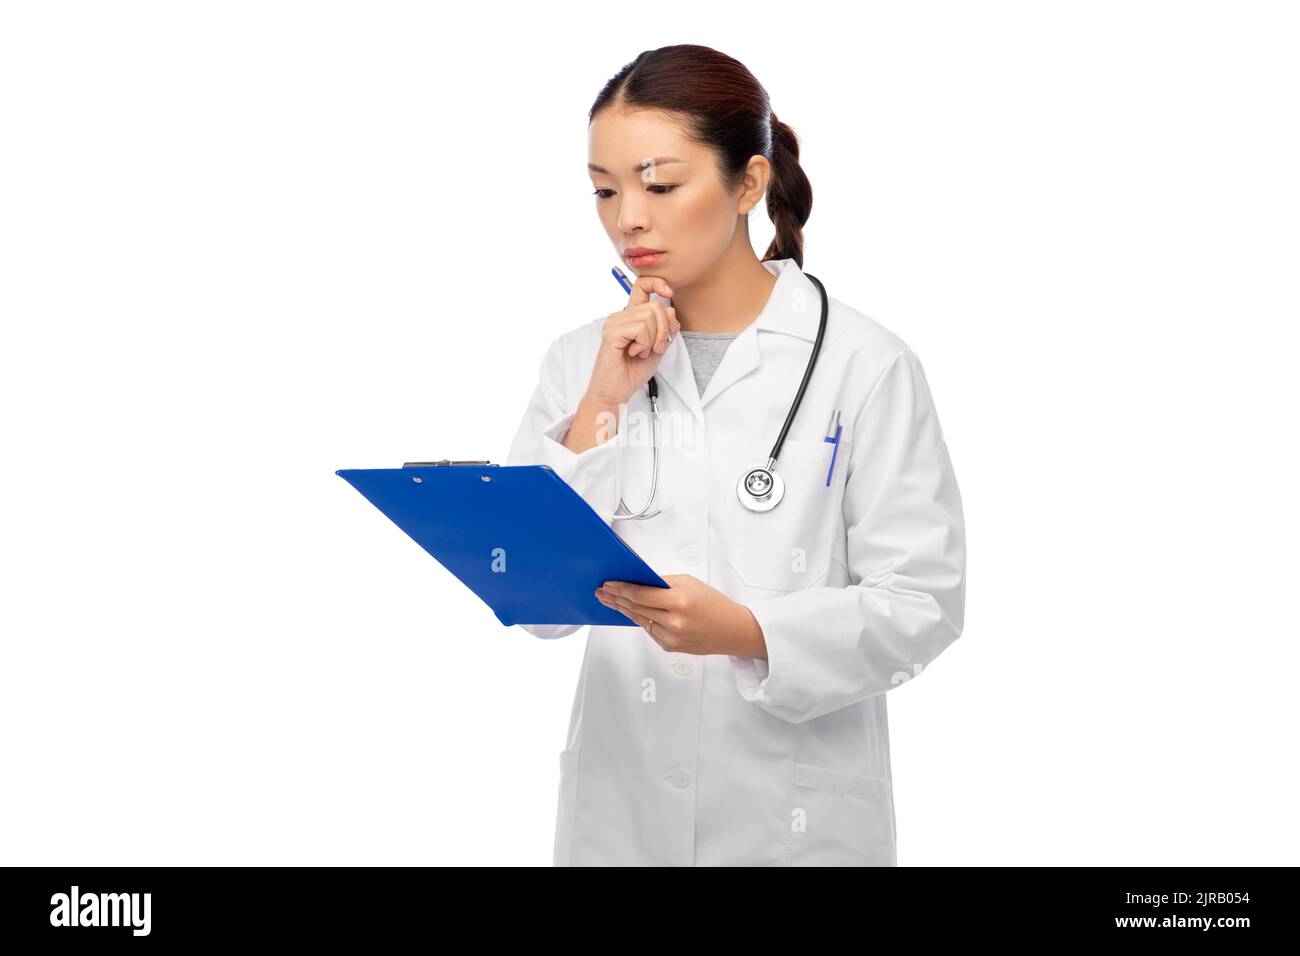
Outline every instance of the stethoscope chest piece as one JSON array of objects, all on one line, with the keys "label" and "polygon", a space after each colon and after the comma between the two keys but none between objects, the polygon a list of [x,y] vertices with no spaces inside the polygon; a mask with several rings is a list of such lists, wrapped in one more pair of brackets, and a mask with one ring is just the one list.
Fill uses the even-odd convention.
[{"label": "stethoscope chest piece", "polygon": [[737,494],[742,506],[754,512],[768,512],[777,505],[783,497],[785,489],[784,482],[780,474],[769,469],[760,467],[749,470],[740,479],[737,486]]}]

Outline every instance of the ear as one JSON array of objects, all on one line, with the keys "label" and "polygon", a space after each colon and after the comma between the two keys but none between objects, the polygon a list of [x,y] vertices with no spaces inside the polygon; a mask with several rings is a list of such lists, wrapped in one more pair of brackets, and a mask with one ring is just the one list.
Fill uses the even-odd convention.
[{"label": "ear", "polygon": [[749,161],[742,175],[737,211],[738,215],[747,215],[762,199],[766,192],[771,176],[772,168],[770,163],[765,157],[755,154]]}]

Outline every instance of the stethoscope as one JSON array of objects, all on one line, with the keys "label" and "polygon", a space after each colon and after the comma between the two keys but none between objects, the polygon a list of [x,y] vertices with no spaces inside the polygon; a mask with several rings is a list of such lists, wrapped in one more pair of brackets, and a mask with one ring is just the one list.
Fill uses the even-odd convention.
[{"label": "stethoscope", "polygon": [[[805,272],[806,276],[817,286],[821,299],[821,310],[818,331],[810,358],[793,403],[765,466],[748,470],[740,478],[737,484],[737,495],[743,507],[755,512],[767,512],[776,506],[784,496],[785,486],[782,476],[773,469],[788,431],[799,408],[818,356],[827,322],[829,302],[823,284],[814,276]],[[653,467],[649,498],[645,506],[636,514],[629,513],[621,497],[618,508],[613,516],[614,520],[647,519],[660,514],[660,510],[647,513],[655,497],[659,464],[659,431],[658,388],[655,376],[646,383],[652,412],[653,448]]]}]

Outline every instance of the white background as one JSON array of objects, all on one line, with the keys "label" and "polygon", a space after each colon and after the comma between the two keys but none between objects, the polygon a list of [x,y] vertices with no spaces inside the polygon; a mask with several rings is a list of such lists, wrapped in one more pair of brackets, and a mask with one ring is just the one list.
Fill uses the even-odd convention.
[{"label": "white background", "polygon": [[[0,864],[550,864],[558,765],[586,632],[550,643],[499,625],[489,610],[333,472],[438,457],[504,459],[550,340],[625,303],[608,270],[619,261],[598,223],[585,169],[587,110],[604,82],[642,50],[684,41],[716,47],[746,63],[799,136],[815,198],[804,262],[836,296],[902,336],[923,359],[965,499],[969,554],[966,633],[919,678],[889,692],[900,864],[1297,864],[1296,365],[1300,199],[1295,6],[1263,3],[1012,3],[547,5],[226,3],[9,3],[0,8],[0,396],[3,400],[3,656],[0,666]],[[772,236],[759,212],[756,251]]]}]

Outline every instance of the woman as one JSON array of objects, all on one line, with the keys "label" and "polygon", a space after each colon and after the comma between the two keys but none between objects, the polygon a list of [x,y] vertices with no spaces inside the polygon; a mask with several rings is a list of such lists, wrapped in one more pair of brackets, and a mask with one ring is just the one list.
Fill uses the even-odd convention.
[{"label": "woman", "polygon": [[[885,691],[913,676],[959,636],[963,623],[965,558],[963,506],[921,363],[900,338],[832,297],[821,351],[774,468],[787,488],[777,507],[760,513],[741,506],[737,478],[766,463],[803,376],[820,324],[821,295],[802,267],[802,233],[812,202],[794,134],[770,111],[767,94],[742,64],[707,47],[684,45],[644,52],[608,83],[590,111],[589,165],[600,223],[637,278],[626,308],[573,329],[552,342],[506,463],[550,465],[671,587],[663,589],[610,581],[596,595],[629,618],[628,626],[592,626],[563,753],[554,856],[556,865],[897,865]],[[651,492],[653,465],[647,383],[653,374],[660,384],[659,476],[650,517],[635,520]],[[747,217],[764,196],[777,234],[761,263],[751,247]],[[544,639],[572,634],[578,626],[525,626]]]}]

